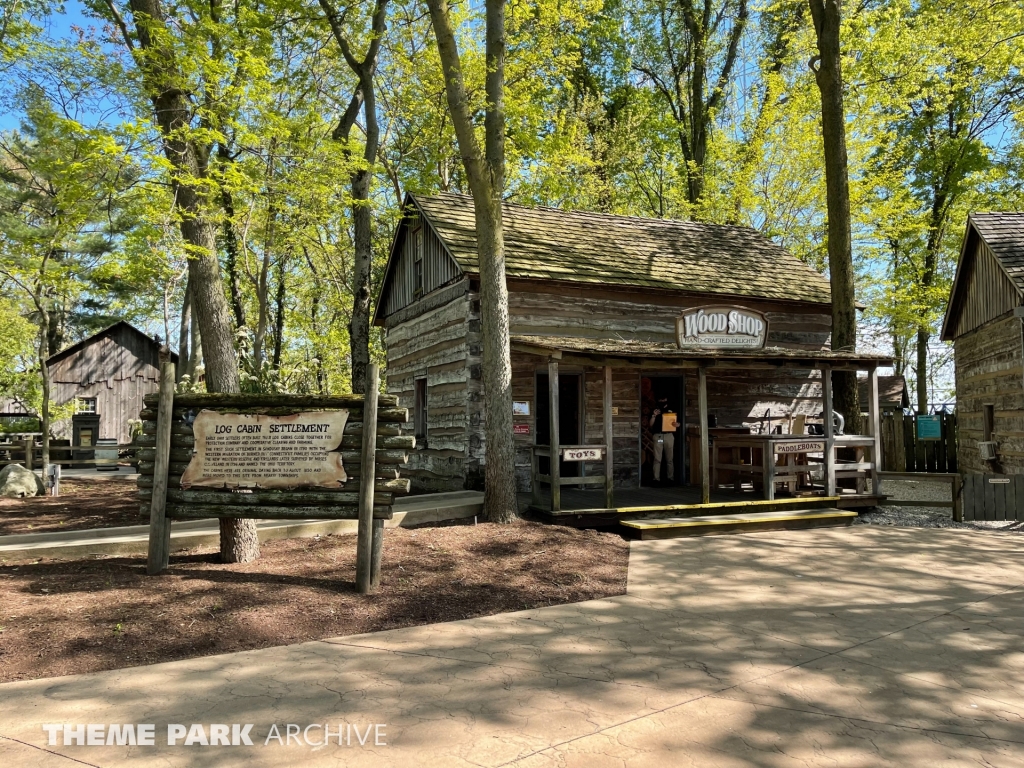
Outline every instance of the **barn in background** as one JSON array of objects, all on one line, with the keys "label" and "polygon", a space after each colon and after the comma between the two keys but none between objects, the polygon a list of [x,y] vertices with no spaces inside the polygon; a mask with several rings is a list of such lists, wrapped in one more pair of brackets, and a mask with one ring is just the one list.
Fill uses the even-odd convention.
[{"label": "barn in background", "polygon": [[115,440],[120,444],[130,443],[129,421],[138,418],[143,407],[143,395],[159,391],[159,352],[162,342],[149,336],[125,321],[121,321],[59,352],[48,359],[51,382],[51,399],[58,406],[77,400],[75,426],[69,423],[54,435],[59,438],[72,439],[75,444],[83,444],[82,435],[73,434],[72,430],[94,429],[89,436],[93,442],[100,439]]},{"label": "barn in background", "polygon": [[976,213],[969,216],[959,262],[942,329],[942,339],[954,343],[960,466],[961,472],[1024,475],[1024,328],[1024,213]]}]

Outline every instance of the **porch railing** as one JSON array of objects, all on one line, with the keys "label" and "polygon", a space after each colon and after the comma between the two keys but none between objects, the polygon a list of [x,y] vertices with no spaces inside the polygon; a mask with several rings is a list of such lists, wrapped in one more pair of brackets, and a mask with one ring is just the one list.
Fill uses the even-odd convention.
[{"label": "porch railing", "polygon": [[[561,510],[561,487],[574,486],[586,487],[590,486],[603,487],[605,491],[605,508],[611,508],[613,501],[612,485],[611,478],[605,473],[597,475],[586,475],[585,470],[586,464],[599,463],[606,465],[606,445],[584,445],[560,446],[557,451],[557,456],[553,458],[550,446],[533,445],[532,450],[532,462],[531,471],[533,504],[539,507],[541,500],[540,483],[548,483],[550,490],[550,503],[552,512]],[[561,476],[561,461],[569,461],[580,464],[582,471],[579,476]],[[540,458],[549,458],[549,473],[540,473]]]}]

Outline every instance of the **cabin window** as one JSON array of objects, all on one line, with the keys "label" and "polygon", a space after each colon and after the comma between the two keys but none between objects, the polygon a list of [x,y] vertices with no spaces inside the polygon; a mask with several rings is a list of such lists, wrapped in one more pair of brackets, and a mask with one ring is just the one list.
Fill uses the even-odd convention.
[{"label": "cabin window", "polygon": [[413,292],[414,298],[418,298],[423,295],[424,289],[423,256],[423,229],[418,229],[413,234]]},{"label": "cabin window", "polygon": [[95,414],[97,411],[97,398],[78,398],[76,412],[81,413]]},{"label": "cabin window", "polygon": [[984,407],[984,441],[990,441],[993,439],[994,427],[994,405],[990,404],[986,404]]},{"label": "cabin window", "polygon": [[427,394],[427,378],[420,378],[415,380],[414,429],[415,427],[415,438],[419,447],[426,447],[427,433],[427,417],[428,413]]}]

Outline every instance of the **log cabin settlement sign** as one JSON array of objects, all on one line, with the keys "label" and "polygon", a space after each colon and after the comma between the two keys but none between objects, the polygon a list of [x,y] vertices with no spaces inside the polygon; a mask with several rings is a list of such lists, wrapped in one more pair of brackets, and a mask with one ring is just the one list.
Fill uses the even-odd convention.
[{"label": "log cabin settlement sign", "polygon": [[677,344],[682,349],[694,348],[717,349],[759,349],[765,346],[767,335],[767,320],[764,314],[747,308],[732,306],[710,306],[687,310],[676,320]]},{"label": "log cabin settlement sign", "polygon": [[246,488],[280,489],[306,487],[336,488],[348,479],[342,462],[341,443],[349,412],[345,410],[303,412],[285,416],[254,415],[207,410],[200,411],[194,422],[195,452],[180,480],[181,487]]}]

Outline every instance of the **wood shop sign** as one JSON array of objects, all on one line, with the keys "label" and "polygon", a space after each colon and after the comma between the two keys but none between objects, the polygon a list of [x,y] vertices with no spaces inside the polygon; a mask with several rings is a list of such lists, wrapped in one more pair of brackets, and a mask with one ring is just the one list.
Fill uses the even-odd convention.
[{"label": "wood shop sign", "polygon": [[677,344],[682,349],[759,349],[765,346],[768,325],[766,317],[762,313],[745,308],[733,306],[710,306],[687,310],[676,320]]}]

